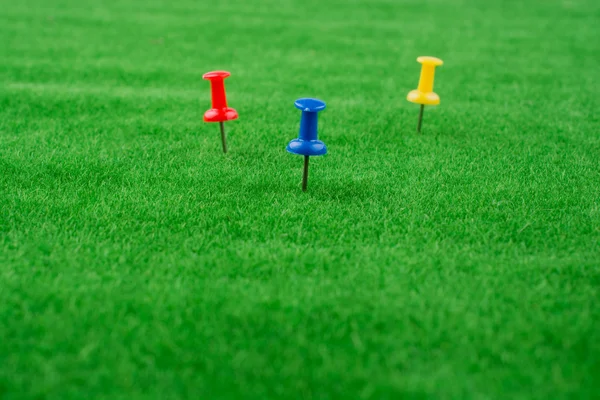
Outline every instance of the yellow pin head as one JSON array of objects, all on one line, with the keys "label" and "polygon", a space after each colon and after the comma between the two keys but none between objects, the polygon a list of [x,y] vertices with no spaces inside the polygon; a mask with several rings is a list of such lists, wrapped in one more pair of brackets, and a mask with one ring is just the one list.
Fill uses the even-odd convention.
[{"label": "yellow pin head", "polygon": [[411,102],[423,105],[437,105],[441,102],[439,96],[433,92],[433,85],[434,81],[435,67],[443,65],[443,61],[437,58],[428,56],[422,56],[417,58],[417,61],[422,64],[421,72],[418,87],[417,89],[410,92],[407,97],[407,100]]}]

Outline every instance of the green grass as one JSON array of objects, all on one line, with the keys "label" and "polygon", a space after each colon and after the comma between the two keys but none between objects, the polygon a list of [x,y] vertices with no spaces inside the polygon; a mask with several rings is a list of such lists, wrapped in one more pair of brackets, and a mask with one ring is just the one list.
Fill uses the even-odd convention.
[{"label": "green grass", "polygon": [[[600,86],[599,2],[591,0],[431,0],[282,0],[180,1],[0,0],[0,397],[4,399],[402,399],[586,399],[600,392],[600,145],[598,110]],[[300,191],[302,158],[285,152],[285,144],[297,135],[300,114],[292,102],[303,96],[322,98],[329,106],[320,116],[320,136],[330,148],[328,156],[312,159],[308,194]],[[218,126],[201,121],[209,103],[209,86],[201,74],[218,68],[233,72],[226,83],[230,105],[240,112],[240,120],[228,123],[230,154],[221,154]],[[406,94],[418,85],[418,55],[436,55],[446,62],[437,71],[435,88],[443,103],[426,109],[423,135],[415,134],[418,106],[405,101]]]}]

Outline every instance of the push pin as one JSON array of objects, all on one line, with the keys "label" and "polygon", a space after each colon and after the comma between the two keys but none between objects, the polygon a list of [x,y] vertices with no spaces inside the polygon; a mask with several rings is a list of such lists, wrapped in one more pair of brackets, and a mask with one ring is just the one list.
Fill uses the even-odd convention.
[{"label": "push pin", "polygon": [[236,110],[227,106],[226,94],[224,84],[224,79],[231,75],[226,71],[214,71],[203,74],[203,79],[209,80],[211,84],[212,108],[207,111],[204,115],[204,122],[220,122],[220,128],[223,152],[227,154],[227,144],[224,126],[224,121],[234,120],[238,118],[238,114]]},{"label": "push pin", "polygon": [[318,121],[318,112],[322,111],[326,106],[324,102],[318,99],[306,98],[295,100],[294,106],[302,111],[299,134],[299,138],[290,141],[286,149],[288,152],[304,156],[304,164],[302,186],[303,191],[307,190],[309,159],[310,156],[320,156],[327,153],[327,149],[324,143],[318,139],[318,133],[317,129]]},{"label": "push pin", "polygon": [[408,101],[421,105],[420,109],[417,132],[421,133],[422,118],[423,120],[424,105],[438,105],[440,102],[440,98],[433,90],[435,67],[443,64],[443,60],[433,57],[425,56],[417,57],[417,61],[422,64],[421,72],[418,87],[417,89],[410,92],[407,97]]}]

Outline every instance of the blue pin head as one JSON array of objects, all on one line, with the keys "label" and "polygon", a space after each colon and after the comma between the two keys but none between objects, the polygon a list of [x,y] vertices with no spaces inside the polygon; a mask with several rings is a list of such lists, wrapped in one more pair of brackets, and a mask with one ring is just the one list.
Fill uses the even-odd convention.
[{"label": "blue pin head", "polygon": [[295,100],[295,106],[302,111],[299,134],[299,138],[290,141],[286,149],[290,153],[307,156],[319,156],[327,153],[327,149],[324,143],[318,139],[318,133],[317,126],[318,120],[317,116],[318,112],[323,110],[326,106],[324,102],[318,99],[306,98]]}]

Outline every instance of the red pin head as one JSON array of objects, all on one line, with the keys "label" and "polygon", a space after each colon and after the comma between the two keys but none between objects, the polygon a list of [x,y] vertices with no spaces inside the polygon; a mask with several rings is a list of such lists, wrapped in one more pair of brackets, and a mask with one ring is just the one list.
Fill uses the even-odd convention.
[{"label": "red pin head", "polygon": [[226,94],[224,84],[224,79],[230,75],[230,73],[226,71],[212,71],[214,72],[209,72],[203,75],[203,79],[209,80],[211,84],[212,108],[207,111],[204,115],[204,121],[209,122],[222,122],[230,120],[234,120],[238,118],[238,114],[236,110],[227,106]]}]

